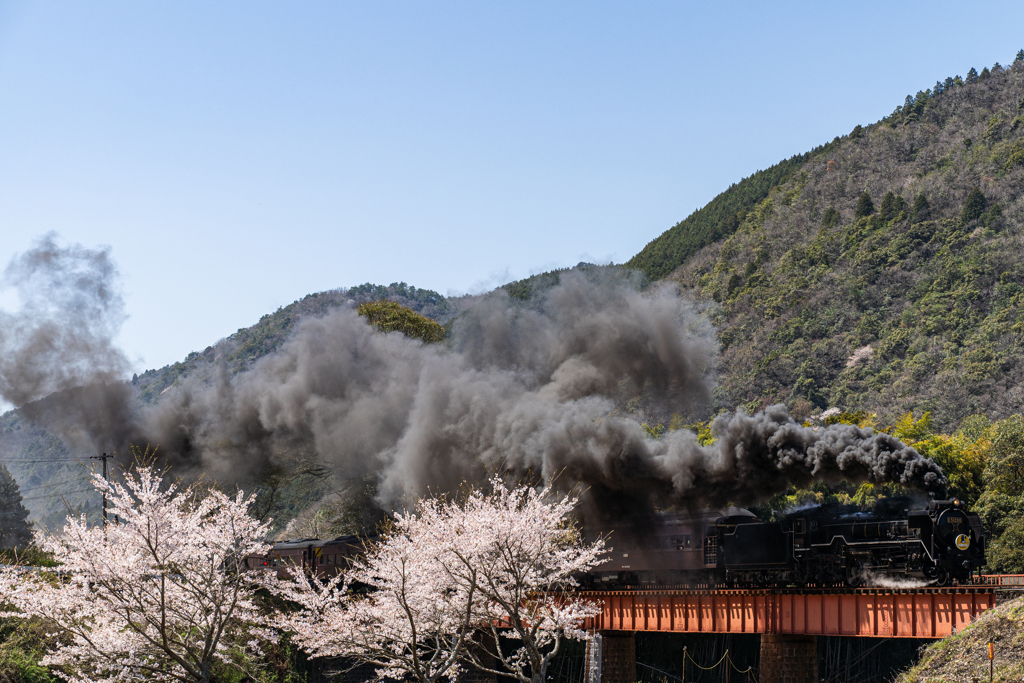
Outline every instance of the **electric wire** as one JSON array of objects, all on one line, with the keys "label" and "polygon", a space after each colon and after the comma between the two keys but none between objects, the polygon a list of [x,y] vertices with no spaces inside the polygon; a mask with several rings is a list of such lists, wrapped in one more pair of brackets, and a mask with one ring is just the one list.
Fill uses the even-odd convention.
[{"label": "electric wire", "polygon": [[82,481],[86,481],[91,477],[77,477],[79,478],[69,479],[62,481],[25,488],[21,488],[20,491],[24,494],[25,492],[54,487],[55,486],[77,483]]},{"label": "electric wire", "polygon": [[26,501],[40,500],[59,497],[79,493],[95,491],[95,488],[85,488],[77,490],[46,494],[42,494],[37,496],[31,496],[27,498],[22,498],[23,502]]}]

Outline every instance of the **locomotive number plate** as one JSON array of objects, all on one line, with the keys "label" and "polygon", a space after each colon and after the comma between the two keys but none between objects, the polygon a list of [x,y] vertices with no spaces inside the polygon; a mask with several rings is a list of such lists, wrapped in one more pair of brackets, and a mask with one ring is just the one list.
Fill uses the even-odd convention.
[{"label": "locomotive number plate", "polygon": [[959,550],[964,551],[968,549],[970,545],[970,537],[966,534],[961,534],[956,537],[955,542],[956,546]]}]

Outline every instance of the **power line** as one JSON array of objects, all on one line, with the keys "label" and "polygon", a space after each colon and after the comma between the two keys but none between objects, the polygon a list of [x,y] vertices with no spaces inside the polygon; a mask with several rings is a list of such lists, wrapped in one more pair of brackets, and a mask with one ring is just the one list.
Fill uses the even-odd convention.
[{"label": "power line", "polygon": [[19,489],[22,493],[42,489],[49,488],[56,486],[88,480],[91,477],[80,477],[73,479],[68,479],[63,481],[46,484],[33,487]]},{"label": "power line", "polygon": [[86,488],[73,491],[60,492],[58,493],[43,494],[22,499],[23,502],[27,501],[47,499],[85,492],[95,491],[95,488]]},{"label": "power line", "polygon": [[0,459],[0,463],[7,464],[25,464],[48,463],[76,463],[81,461],[79,459],[67,458],[41,458],[37,459]]}]

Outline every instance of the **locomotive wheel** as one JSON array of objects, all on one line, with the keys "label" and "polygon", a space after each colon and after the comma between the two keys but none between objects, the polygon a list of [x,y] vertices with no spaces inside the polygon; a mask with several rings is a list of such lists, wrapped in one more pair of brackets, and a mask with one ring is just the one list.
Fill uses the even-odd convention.
[{"label": "locomotive wheel", "polygon": [[943,567],[935,567],[935,574],[934,585],[939,586],[945,586],[949,583],[950,577],[948,571]]},{"label": "locomotive wheel", "polygon": [[863,585],[864,579],[862,563],[860,561],[849,559],[846,564],[844,575],[845,583],[850,587],[857,588]]}]

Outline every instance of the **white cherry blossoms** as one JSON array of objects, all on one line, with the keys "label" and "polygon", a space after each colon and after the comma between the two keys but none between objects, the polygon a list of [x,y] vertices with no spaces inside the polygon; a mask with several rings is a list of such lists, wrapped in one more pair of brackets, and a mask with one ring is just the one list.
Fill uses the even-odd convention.
[{"label": "white cherry blossoms", "polygon": [[49,622],[60,636],[58,645],[41,662],[72,683],[122,682],[147,680],[207,683],[217,659],[226,662],[241,649],[258,650],[260,641],[274,640],[274,632],[263,627],[265,620],[254,604],[255,575],[244,570],[246,556],[266,554],[268,526],[247,515],[253,496],[235,495],[164,485],[161,476],[149,467],[125,475],[123,484],[93,477],[94,486],[107,494],[111,518],[120,520],[105,526],[89,525],[84,517],[69,517],[60,535],[37,534],[37,543],[60,563],[60,576],[22,572],[15,568],[0,569],[0,596],[18,611],[5,616],[38,616]]}]

